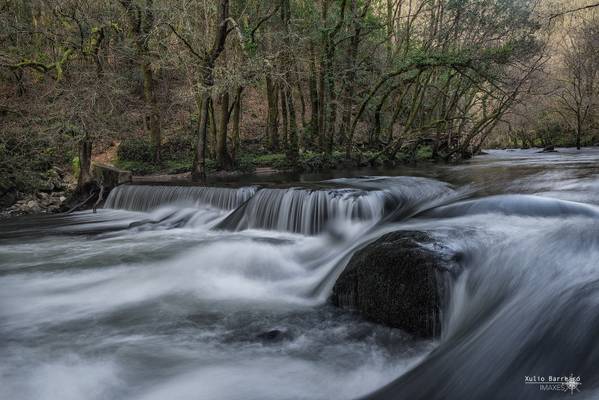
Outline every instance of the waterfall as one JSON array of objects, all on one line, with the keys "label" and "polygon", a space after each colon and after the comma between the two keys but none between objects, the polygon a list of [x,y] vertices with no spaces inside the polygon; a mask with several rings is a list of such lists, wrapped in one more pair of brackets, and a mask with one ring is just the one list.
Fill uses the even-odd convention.
[{"label": "waterfall", "polygon": [[434,205],[438,205],[449,199],[455,199],[456,192],[443,183],[429,179],[405,177],[396,178],[386,177],[366,177],[346,180],[337,180],[335,184],[341,184],[348,187],[321,189],[295,188],[279,189],[252,187],[233,188],[133,185],[119,186],[112,191],[106,201],[105,208],[138,211],[151,211],[167,206],[202,208],[200,206],[207,206],[232,212],[216,225],[217,229],[236,231],[251,229],[273,230],[311,235],[319,234],[334,221],[357,222],[370,222],[374,223],[387,219],[398,220]]},{"label": "waterfall", "polygon": [[328,222],[336,219],[356,221],[379,221],[396,203],[395,198],[385,191],[367,191],[355,189],[313,190],[295,188],[289,189],[263,189],[219,224],[218,228],[230,230],[263,229],[294,232],[311,235],[319,233],[324,229]]},{"label": "waterfall", "polygon": [[162,186],[140,185],[124,185],[116,188],[111,191],[106,201],[104,208],[138,211],[149,211],[167,205],[174,204],[192,206],[207,205],[226,210],[231,210],[236,208],[253,196],[257,189],[256,187],[229,188],[201,187],[193,186]]}]

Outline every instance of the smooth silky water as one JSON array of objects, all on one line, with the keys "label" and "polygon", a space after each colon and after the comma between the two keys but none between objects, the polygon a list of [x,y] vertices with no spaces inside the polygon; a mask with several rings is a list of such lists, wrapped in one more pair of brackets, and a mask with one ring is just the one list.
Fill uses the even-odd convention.
[{"label": "smooth silky water", "polygon": [[[372,176],[359,178],[351,171],[289,177],[288,185],[261,189],[258,182],[241,182],[238,188],[123,186],[113,191],[102,210],[40,217],[23,217],[0,221],[0,399],[343,399],[366,397],[388,399],[506,399],[551,398],[565,393],[542,392],[524,383],[525,375],[581,375],[582,384],[576,398],[599,399],[599,153],[598,149],[543,154],[527,151],[495,151],[459,166],[432,166],[389,171],[366,171]],[[428,231],[458,254],[463,272],[450,285],[450,301],[444,306],[442,336],[435,340],[417,340],[402,331],[379,326],[327,304],[333,284],[353,252],[385,233],[399,229]]]}]

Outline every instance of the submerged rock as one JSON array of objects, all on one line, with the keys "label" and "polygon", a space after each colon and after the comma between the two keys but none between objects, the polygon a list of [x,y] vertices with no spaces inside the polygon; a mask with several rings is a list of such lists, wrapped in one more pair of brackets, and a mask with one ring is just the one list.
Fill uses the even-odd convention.
[{"label": "submerged rock", "polygon": [[432,337],[440,334],[441,322],[441,308],[446,296],[445,283],[451,272],[457,270],[456,263],[452,259],[448,250],[441,245],[427,233],[415,231],[396,231],[383,236],[355,254],[333,287],[332,302],[337,306],[355,311],[369,320],[389,326],[402,329],[412,334],[423,337]]},{"label": "submerged rock", "polygon": [[265,342],[279,342],[290,338],[290,333],[286,330],[275,329],[261,333],[256,336],[256,338],[261,340]]}]

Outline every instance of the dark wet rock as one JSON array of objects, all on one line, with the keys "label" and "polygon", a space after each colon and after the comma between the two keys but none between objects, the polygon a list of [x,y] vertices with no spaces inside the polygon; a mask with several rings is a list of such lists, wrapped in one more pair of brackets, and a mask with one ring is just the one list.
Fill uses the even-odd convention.
[{"label": "dark wet rock", "polygon": [[5,176],[0,176],[0,208],[9,207],[13,205],[17,201],[18,197],[18,192],[16,186],[12,180]]},{"label": "dark wet rock", "polygon": [[553,152],[557,152],[557,151],[553,145],[550,145],[545,147],[540,151],[539,151],[540,153]]},{"label": "dark wet rock", "polygon": [[279,342],[290,338],[290,335],[288,331],[284,330],[276,329],[275,329],[261,333],[256,336],[256,338],[265,342]]},{"label": "dark wet rock", "polygon": [[16,202],[18,198],[18,194],[16,188],[8,188],[8,189],[1,191],[0,192],[0,208],[7,207],[9,207],[16,203]]},{"label": "dark wet rock", "polygon": [[451,275],[459,270],[451,251],[443,246],[427,233],[415,231],[397,231],[385,235],[356,253],[334,285],[332,297],[333,304],[343,308],[355,311],[368,320],[404,330],[412,334],[423,337],[432,337],[440,334],[441,322],[441,309],[446,297],[445,284]]}]

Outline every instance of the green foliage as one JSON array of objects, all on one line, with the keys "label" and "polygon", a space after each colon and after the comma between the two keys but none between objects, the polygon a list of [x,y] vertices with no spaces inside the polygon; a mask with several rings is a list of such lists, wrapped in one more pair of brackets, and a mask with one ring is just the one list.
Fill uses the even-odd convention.
[{"label": "green foliage", "polygon": [[432,153],[433,155],[432,148],[429,146],[420,146],[416,151],[415,155],[415,159],[418,160],[428,160],[432,159]]},{"label": "green foliage", "polygon": [[161,148],[161,158],[164,160],[189,160],[193,159],[193,154],[195,147],[195,137],[188,135],[176,135],[168,138]]},{"label": "green foliage", "polygon": [[257,164],[256,165],[256,160],[251,156],[240,156],[236,163],[236,169],[242,172],[246,173],[250,173],[254,172]]},{"label": "green foliage", "polygon": [[148,162],[141,161],[121,160],[117,160],[115,163],[117,167],[130,171],[136,175],[147,175],[154,174],[160,172],[161,167],[155,164]]},{"label": "green foliage", "polygon": [[318,153],[309,151],[305,151],[302,155],[300,159],[300,163],[299,167],[305,171],[317,171],[327,169],[332,169],[337,168],[337,166],[345,161],[345,154],[339,151],[334,151],[329,155],[325,153]]},{"label": "green foliage", "polygon": [[271,167],[277,169],[281,169],[281,170],[289,168],[289,162],[286,155],[283,153],[272,153],[266,154],[256,155],[253,160],[256,167]]},{"label": "green foliage", "polygon": [[[155,21],[170,21],[172,29],[158,23],[141,50],[129,30],[126,10],[107,2],[88,2],[89,10],[80,10],[76,2],[38,2],[35,12],[42,16],[30,41],[21,41],[19,32],[29,32],[33,14],[29,2],[9,2],[31,10],[26,15],[9,6],[4,14],[7,59],[22,62],[34,61],[53,67],[52,74],[59,78],[65,65],[64,80],[50,82],[42,64],[8,68],[18,79],[4,71],[0,73],[17,96],[5,95],[3,103],[22,103],[10,112],[15,121],[23,120],[18,135],[0,137],[0,165],[9,175],[36,176],[51,169],[52,165],[70,166],[76,174],[80,166],[74,152],[76,142],[87,136],[99,149],[126,131],[140,131],[148,105],[144,100],[140,61],[148,61],[159,83],[154,94],[160,109],[170,110],[162,114],[161,164],[153,165],[154,150],[148,138],[123,139],[117,151],[119,165],[138,174],[189,172],[197,138],[175,133],[197,131],[199,125],[196,101],[207,91],[213,96],[211,129],[222,114],[216,98],[226,90],[232,94],[238,86],[244,87],[240,130],[246,154],[238,154],[234,168],[249,173],[257,167],[270,167],[280,170],[295,168],[311,171],[355,165],[367,165],[374,159],[381,164],[431,159],[431,147],[410,148],[388,160],[378,153],[382,145],[392,148],[401,141],[391,128],[391,137],[347,161],[344,152],[305,151],[293,164],[284,153],[264,154],[251,153],[267,143],[261,127],[266,124],[264,78],[270,75],[275,83],[296,81],[300,88],[313,90],[314,83],[324,124],[306,125],[306,96],[295,102],[296,119],[302,116],[303,144],[308,150],[316,149],[319,135],[340,144],[335,121],[345,117],[345,101],[351,88],[352,104],[348,102],[354,145],[366,143],[366,136],[373,127],[375,110],[379,130],[385,130],[393,119],[412,140],[439,125],[433,120],[442,114],[447,121],[444,131],[456,132],[456,124],[468,121],[459,132],[465,139],[471,136],[466,131],[491,110],[501,110],[501,99],[516,86],[517,70],[524,70],[543,35],[537,34],[534,15],[535,0],[448,0],[441,2],[421,0],[400,5],[401,13],[387,22],[385,2],[289,1],[291,16],[288,26],[281,17],[280,2],[246,0],[231,3],[230,34],[226,40],[227,60],[218,59],[209,83],[201,77],[207,71],[202,61],[214,40],[212,29],[205,30],[205,22],[217,23],[218,2],[154,2]],[[543,141],[557,144],[564,131],[539,132]],[[101,47],[103,53],[121,55],[108,64],[92,54]],[[352,35],[358,23],[362,27],[354,47]],[[73,9],[82,27],[66,17]],[[339,108],[326,88],[334,88]],[[67,63],[71,50],[78,63]],[[446,23],[431,31],[440,17]],[[208,170],[214,170],[214,161],[207,160]],[[42,133],[29,132],[34,125]],[[292,62],[299,55],[302,62]],[[207,20],[192,17],[205,15]]]},{"label": "green foliage", "polygon": [[[183,173],[191,171],[192,165],[191,161],[182,160],[176,161],[174,160],[166,161],[160,164],[156,164],[151,162],[124,160],[119,159],[115,163],[117,167],[130,171],[136,175],[167,174],[174,174]],[[206,162],[209,170],[214,170],[214,164]]]},{"label": "green foliage", "polygon": [[153,159],[153,155],[152,146],[147,140],[141,139],[126,139],[121,142],[118,148],[117,153],[119,160],[128,161],[147,162],[151,162]]},{"label": "green foliage", "polygon": [[80,160],[78,156],[77,156],[73,158],[71,162],[71,166],[73,174],[73,175],[78,176],[80,171]]},{"label": "green foliage", "polygon": [[[166,169],[165,170],[166,173],[176,174],[183,173],[191,171],[192,167],[192,160],[169,160],[164,163]],[[210,168],[214,169],[214,166],[206,165],[210,171]]]},{"label": "green foliage", "polygon": [[[124,161],[153,162],[153,146],[148,140],[135,138],[123,140],[119,146],[117,153],[118,159]],[[162,161],[191,160],[193,157],[193,152],[195,147],[193,137],[189,136],[173,136],[166,141],[161,147],[161,157]]]},{"label": "green foliage", "polygon": [[68,139],[59,134],[55,136],[38,134],[38,132],[30,132],[23,134],[8,131],[0,135],[0,175],[4,184],[26,193],[56,189],[61,187],[62,183],[53,166],[58,165],[64,166],[69,164],[67,157],[71,158],[73,153]]}]

